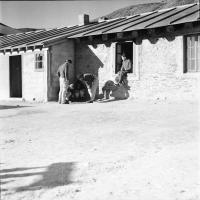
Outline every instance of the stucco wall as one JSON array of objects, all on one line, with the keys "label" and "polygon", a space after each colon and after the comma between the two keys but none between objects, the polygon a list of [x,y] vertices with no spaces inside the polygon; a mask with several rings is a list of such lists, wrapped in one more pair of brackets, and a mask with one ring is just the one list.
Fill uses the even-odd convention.
[{"label": "stucco wall", "polygon": [[[183,37],[177,37],[174,41],[170,42],[165,39],[161,39],[155,44],[151,44],[148,40],[144,40],[142,44],[136,47],[136,53],[137,59],[135,63],[136,71],[135,75],[129,73],[128,80],[131,87],[130,94],[130,98],[165,99],[169,98],[172,99],[193,99],[197,97],[197,87],[199,78],[199,74],[183,74]],[[78,43],[76,46],[76,70],[77,74],[90,72],[98,75],[99,79],[99,90],[101,93],[101,87],[105,81],[114,78],[115,54],[115,45],[114,43],[109,46],[104,44],[100,44],[95,47]]]},{"label": "stucco wall", "polygon": [[10,94],[9,81],[9,56],[7,55],[3,56],[5,55],[0,55],[0,99],[5,99],[9,98]]},{"label": "stucco wall", "polygon": [[72,60],[72,64],[70,70],[69,68],[70,81],[71,83],[74,79],[74,73],[75,75],[74,67],[75,63],[74,54],[75,56],[74,48],[74,44],[73,40],[66,40],[60,43],[56,44],[55,44],[50,47],[49,56],[49,67],[50,65],[49,71],[48,78],[49,76],[48,83],[48,100],[57,100],[58,96],[59,88],[59,80],[56,72],[60,64],[61,65],[66,59],[70,59]]},{"label": "stucco wall", "polygon": [[87,45],[81,43],[77,43],[79,44],[76,44],[76,74],[79,75],[82,73],[92,73],[98,76],[99,78],[99,86],[100,90],[102,86],[107,80],[111,79],[114,74],[114,62],[115,56],[114,54],[115,50],[115,46],[114,44],[108,45],[110,46],[103,44],[98,44],[97,46]]},{"label": "stucco wall", "polygon": [[131,96],[135,98],[147,98],[145,97],[156,99],[192,99],[197,98],[197,86],[199,77],[199,73],[193,74],[188,73],[184,74],[183,71],[183,37],[176,37],[175,41],[170,42],[165,39],[161,39],[155,44],[151,44],[148,40],[144,40],[142,44],[139,48],[139,80],[129,80],[132,87]]},{"label": "stucco wall", "polygon": [[47,101],[47,52],[45,49],[44,54],[44,69],[42,70],[35,70],[35,53],[33,52],[22,54],[22,97],[24,100],[31,101],[39,101],[37,102],[43,101]]}]

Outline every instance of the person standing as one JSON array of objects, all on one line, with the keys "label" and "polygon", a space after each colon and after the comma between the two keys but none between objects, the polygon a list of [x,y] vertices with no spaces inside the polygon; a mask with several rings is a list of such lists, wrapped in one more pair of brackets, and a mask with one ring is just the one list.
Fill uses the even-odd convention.
[{"label": "person standing", "polygon": [[85,73],[85,74],[80,75],[79,80],[80,80],[85,83],[86,86],[89,94],[90,96],[90,101],[89,99],[88,103],[93,103],[93,102],[95,98],[96,93],[98,85],[98,80],[97,76],[96,76],[93,74],[89,73]]},{"label": "person standing", "polygon": [[121,69],[119,73],[119,83],[122,83],[127,77],[127,75],[130,71],[132,66],[131,61],[131,60],[126,57],[125,53],[124,52],[121,56],[122,60],[122,64]]},{"label": "person standing", "polygon": [[71,60],[67,60],[61,65],[60,65],[57,71],[57,74],[59,78],[60,88],[59,92],[59,96],[58,100],[59,104],[68,104],[69,102],[67,98],[66,100],[67,90],[69,86],[69,67],[72,63],[72,61]]}]

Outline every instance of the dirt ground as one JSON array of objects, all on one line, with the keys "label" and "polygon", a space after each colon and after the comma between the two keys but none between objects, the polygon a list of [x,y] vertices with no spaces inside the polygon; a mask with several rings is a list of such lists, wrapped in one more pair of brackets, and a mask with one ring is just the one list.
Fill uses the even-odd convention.
[{"label": "dirt ground", "polygon": [[200,197],[198,193],[200,173],[199,162],[200,158],[199,149],[199,109],[198,102],[186,101],[154,101],[124,100],[104,103],[81,104],[60,105],[54,102],[44,104],[16,102],[0,102],[0,127],[1,137],[0,141],[1,159],[0,163],[1,191],[1,200],[105,200],[198,200]]}]

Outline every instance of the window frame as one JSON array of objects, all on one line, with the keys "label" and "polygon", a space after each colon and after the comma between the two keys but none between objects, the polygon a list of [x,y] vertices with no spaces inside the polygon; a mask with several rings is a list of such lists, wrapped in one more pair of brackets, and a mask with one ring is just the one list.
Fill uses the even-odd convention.
[{"label": "window frame", "polygon": [[135,70],[134,69],[134,58],[135,58],[134,54],[135,48],[134,50],[134,45],[133,41],[127,41],[123,42],[116,42],[115,45],[115,63],[114,68],[115,66],[114,71],[114,73],[117,74],[117,63],[118,65],[117,58],[118,60],[117,55],[122,53],[123,52],[119,53],[118,52],[118,45],[124,43],[131,43],[132,45],[132,55],[131,66],[132,64],[131,72],[128,73],[130,74],[134,74]]},{"label": "window frame", "polygon": [[[44,52],[36,52],[34,56],[34,69],[36,72],[40,72],[44,71]],[[42,59],[41,60],[37,60],[37,55],[42,55]],[[40,62],[42,64],[42,68],[39,68],[37,67]]]},{"label": "window frame", "polygon": [[198,53],[196,53],[196,51],[199,52],[200,52],[200,46],[198,46],[198,41],[197,43],[197,47],[195,46],[195,64],[196,62],[195,70],[190,70],[188,64],[188,49],[187,38],[190,37],[200,37],[200,34],[191,34],[189,35],[185,35],[183,38],[183,64],[184,62],[183,67],[183,73],[185,74],[189,73],[187,74],[191,74],[200,73],[200,65],[198,68]]}]

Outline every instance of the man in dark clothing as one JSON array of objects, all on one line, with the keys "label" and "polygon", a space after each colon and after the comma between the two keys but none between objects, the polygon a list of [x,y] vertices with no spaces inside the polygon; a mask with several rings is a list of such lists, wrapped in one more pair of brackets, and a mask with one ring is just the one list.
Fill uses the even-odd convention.
[{"label": "man in dark clothing", "polygon": [[89,103],[93,103],[93,102],[95,98],[96,92],[98,85],[98,79],[95,75],[90,73],[88,73],[80,75],[79,80],[80,80],[85,83],[86,86],[89,94],[90,96],[90,101],[87,102]]},{"label": "man in dark clothing", "polygon": [[118,73],[119,75],[119,83],[123,83],[124,80],[124,84],[126,82],[125,80],[127,77],[127,75],[130,71],[132,66],[131,63],[130,59],[126,59],[128,58],[126,56],[124,52],[121,56],[122,60],[122,64],[121,69]]},{"label": "man in dark clothing", "polygon": [[87,97],[87,93],[88,95],[86,84],[81,81],[82,80],[77,79],[73,84],[70,84],[68,89],[71,95],[70,98],[71,101],[85,101]]},{"label": "man in dark clothing", "polygon": [[58,102],[64,104],[69,103],[67,99],[66,101],[67,90],[69,85],[69,67],[72,62],[71,60],[67,60],[61,65],[60,65],[57,71],[57,74],[59,78],[60,88],[59,94],[59,98]]}]

